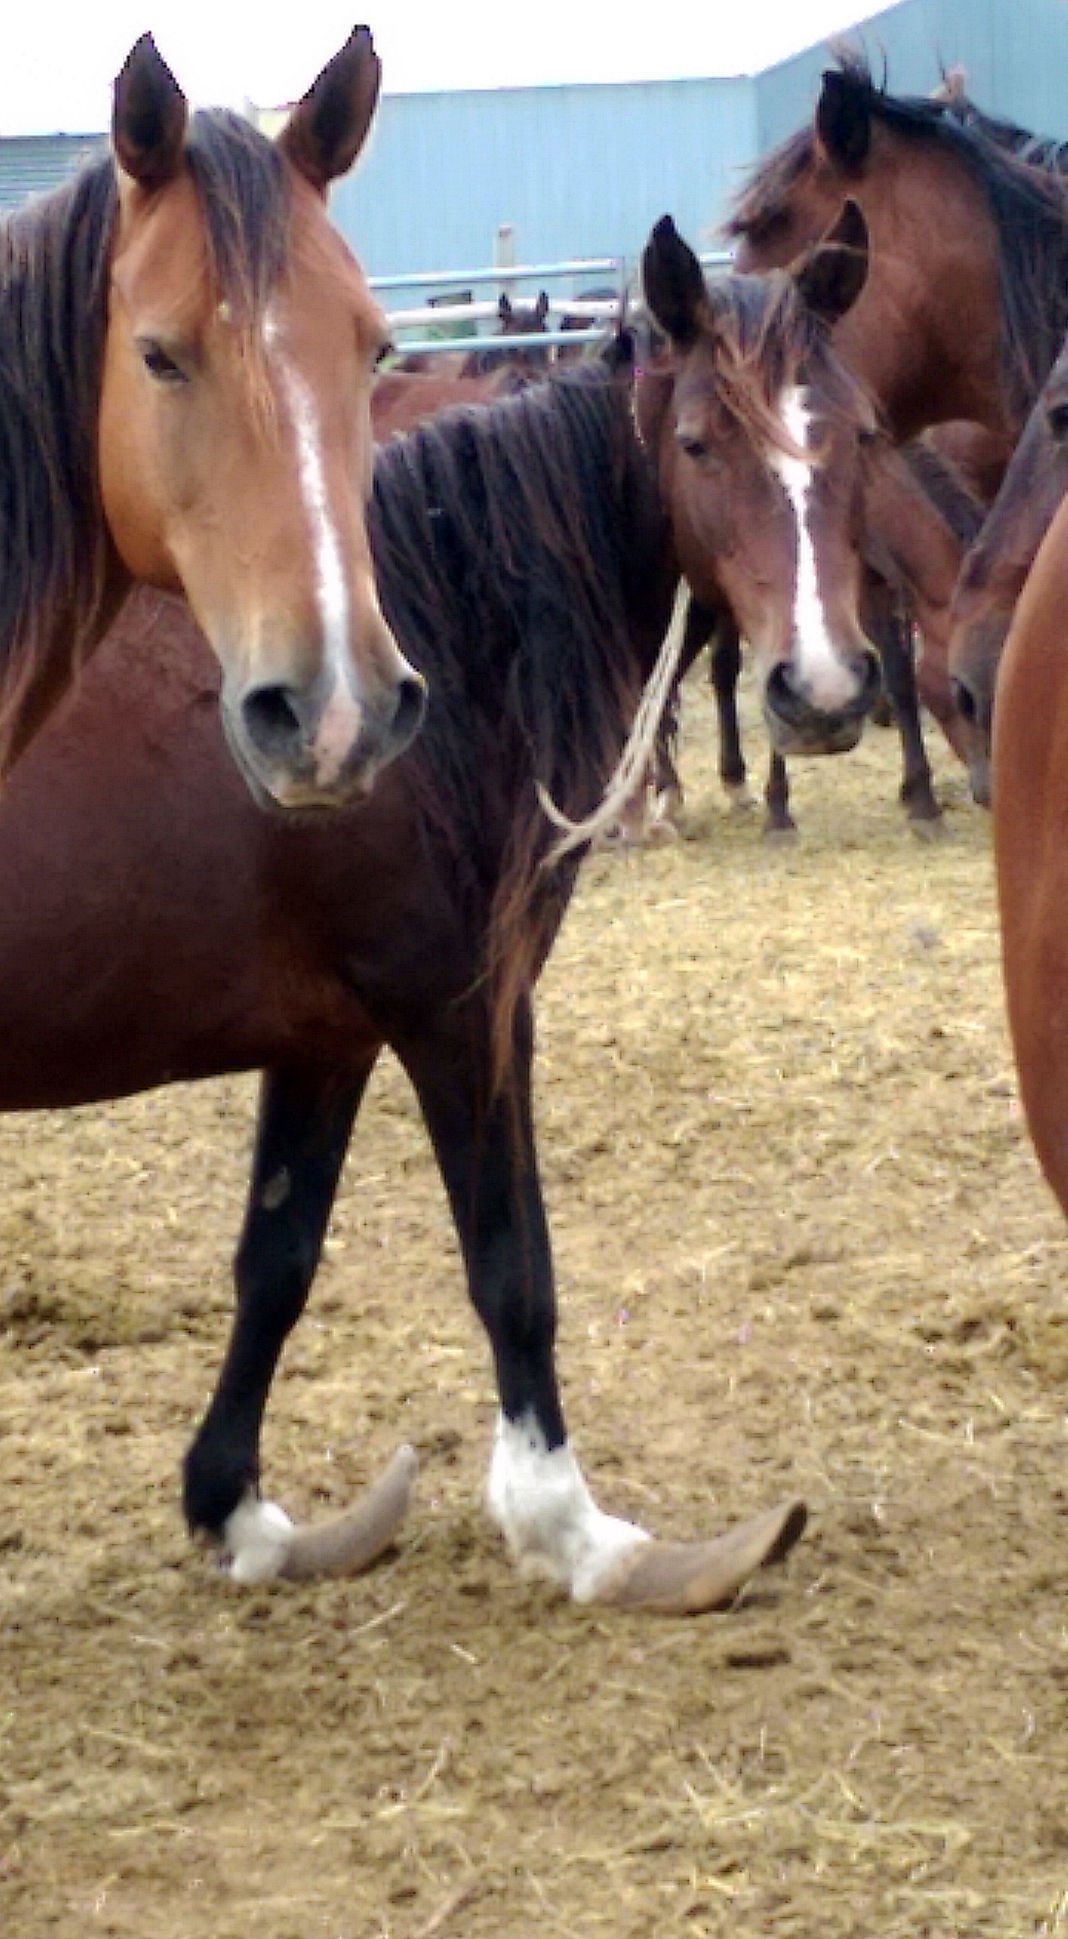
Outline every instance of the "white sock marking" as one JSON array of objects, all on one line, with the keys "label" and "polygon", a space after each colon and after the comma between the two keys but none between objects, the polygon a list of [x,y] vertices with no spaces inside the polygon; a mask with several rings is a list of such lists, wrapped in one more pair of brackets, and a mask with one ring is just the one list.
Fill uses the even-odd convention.
[{"label": "white sock marking", "polygon": [[275,1504],[260,1499],[249,1491],[227,1519],[223,1531],[223,1549],[229,1560],[227,1572],[233,1580],[243,1585],[262,1583],[277,1578],[284,1564],[292,1536],[293,1524],[283,1510]]},{"label": "white sock marking", "polygon": [[[794,611],[794,665],[800,683],[816,710],[834,714],[857,700],[857,676],[839,659],[830,636],[820,592],[813,539],[809,519],[814,467],[811,462],[774,449],[769,455],[769,463],[782,482],[795,517],[797,532],[797,558]],[[802,387],[791,387],[780,400],[782,424],[795,444],[805,449],[812,417]]]},{"label": "white sock marking", "polygon": [[576,1601],[590,1601],[623,1555],[650,1538],[640,1527],[603,1513],[596,1505],[569,1444],[548,1451],[541,1429],[530,1416],[516,1423],[499,1416],[487,1489],[488,1505],[523,1573],[545,1575],[568,1589]]}]

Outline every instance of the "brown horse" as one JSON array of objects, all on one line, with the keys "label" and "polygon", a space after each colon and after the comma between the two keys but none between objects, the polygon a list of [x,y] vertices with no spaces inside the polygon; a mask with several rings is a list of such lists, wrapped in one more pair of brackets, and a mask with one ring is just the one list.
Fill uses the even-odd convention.
[{"label": "brown horse", "polygon": [[396,369],[385,370],[375,379],[370,402],[372,433],[377,444],[392,436],[405,433],[443,410],[456,406],[481,404],[507,394],[523,384],[509,365],[502,365],[480,376],[449,375],[430,369],[409,372]]},{"label": "brown horse", "polygon": [[[952,599],[964,551],[979,529],[983,508],[938,452],[913,443],[900,452],[883,442],[867,452],[865,488],[864,576],[860,606],[865,630],[880,655],[884,685],[901,738],[903,763],[900,800],[916,833],[934,833],[941,819],[919,721],[920,701],[935,716],[955,754],[967,762],[971,745],[952,697],[948,667]],[[729,613],[707,612],[694,604],[680,661],[679,682],[707,643],[719,733],[718,772],[725,791],[735,805],[746,808],[751,800],[738,723],[737,690],[742,658],[738,629]],[[652,773],[653,826],[675,829],[683,795],[673,753],[677,727],[677,696],[673,696],[656,750]],[[765,834],[771,839],[794,834],[787,768],[782,756],[772,752],[765,789]]]},{"label": "brown horse", "polygon": [[274,145],[238,117],[218,110],[189,116],[185,100],[147,35],[134,48],[115,84],[111,154],[53,195],[13,217],[0,234],[0,650],[0,767],[10,763],[51,710],[136,579],[185,593],[223,668],[222,711],[230,747],[253,792],[285,806],[333,805],[370,786],[381,766],[406,745],[422,718],[423,685],[403,658],[378,606],[365,523],[370,464],[369,388],[386,330],[358,267],[325,213],[325,189],[359,154],[378,100],[379,64],[366,29],[357,29],[298,105]]},{"label": "brown horse", "polygon": [[1000,660],[1015,607],[1041,542],[1068,487],[1068,347],[1061,352],[1033,410],[980,533],[963,561],[953,605],[953,633],[948,654],[958,710],[969,729],[969,767],[973,795],[984,805],[990,806],[990,749],[995,688]]},{"label": "brown horse", "polygon": [[872,271],[862,298],[836,331],[836,344],[846,362],[867,384],[897,442],[949,419],[983,424],[1004,464],[1068,328],[1068,188],[1055,172],[1027,166],[975,124],[964,124],[944,101],[896,97],[876,88],[862,59],[845,55],[839,68],[826,72],[813,123],[795,135],[758,166],[727,224],[741,270],[759,270],[786,264],[824,231],[847,196],[861,204],[872,238]]},{"label": "brown horse", "polygon": [[498,299],[498,330],[493,343],[468,351],[460,369],[460,376],[472,377],[507,369],[525,379],[544,375],[551,360],[551,346],[524,344],[510,346],[507,339],[546,335],[548,329],[549,301],[547,292],[542,290],[533,304],[514,304],[505,292]]},{"label": "brown horse", "polygon": [[839,223],[795,275],[704,280],[700,265],[667,217],[656,226],[642,260],[646,304],[668,343],[667,357],[643,373],[636,393],[639,422],[656,459],[662,495],[670,511],[679,563],[693,597],[687,651],[692,655],[706,641],[708,617],[726,613],[750,644],[759,670],[765,719],[777,755],[838,753],[855,746],[880,690],[879,664],[859,618],[865,451],[877,441],[877,421],[868,395],[828,348],[827,329],[848,314],[864,288],[868,265],[864,220],[850,203]]},{"label": "brown horse", "polygon": [[[475,1306],[489,1334],[501,1398],[489,1503],[518,1558],[551,1574],[575,1597],[682,1611],[717,1605],[761,1562],[786,1550],[802,1530],[804,1510],[793,1502],[718,1542],[666,1546],[596,1507],[566,1437],[554,1367],[554,1290],[531,1118],[532,990],[570,895],[576,860],[545,869],[552,832],[537,803],[537,782],[573,817],[591,809],[613,764],[668,617],[675,575],[668,532],[625,382],[586,369],[473,410],[450,412],[379,451],[371,529],[384,612],[434,694],[424,731],[361,805],[326,818],[259,815],[223,758],[215,705],[217,670],[182,605],[144,592],[132,600],[66,706],[16,767],[0,806],[0,905],[20,915],[0,926],[0,1104],[11,1109],[66,1105],[241,1068],[265,1070],[254,1170],[236,1266],[237,1308],[224,1368],[185,1467],[186,1515],[224,1547],[239,1580],[319,1567],[318,1531],[295,1531],[258,1493],[260,1427],[279,1354],[308,1297],[343,1157],[366,1084],[383,1044],[392,1045],[414,1084],[450,1198]],[[362,1560],[390,1537],[410,1477],[403,1460],[342,1546]]]},{"label": "brown horse", "polygon": [[1024,1109],[1040,1163],[1064,1211],[1068,1215],[1068,1141],[1065,1136],[1065,1100],[1068,1093],[1068,843],[1068,665],[1064,649],[1065,612],[1068,608],[1068,502],[1063,503],[1054,518],[1020,596],[1002,663],[993,726],[993,813],[1004,972],[1009,1016]]}]

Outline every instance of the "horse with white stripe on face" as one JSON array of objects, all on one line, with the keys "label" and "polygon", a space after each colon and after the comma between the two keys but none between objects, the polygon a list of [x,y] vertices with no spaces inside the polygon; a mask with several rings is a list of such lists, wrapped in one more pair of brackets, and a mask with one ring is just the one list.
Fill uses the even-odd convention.
[{"label": "horse with white stripe on face", "polygon": [[[881,689],[878,657],[859,620],[866,458],[879,436],[869,396],[832,353],[827,332],[858,298],[867,274],[867,232],[859,207],[850,202],[822,242],[791,270],[761,277],[732,275],[706,283],[697,258],[666,216],[654,228],[642,260],[647,306],[670,342],[666,358],[643,375],[638,388],[639,423],[657,462],[661,492],[670,512],[678,563],[702,615],[729,614],[754,652],[762,677],[764,711],[774,750],[782,756],[841,753],[855,746]],[[707,624],[692,646],[695,654],[707,637]]]}]

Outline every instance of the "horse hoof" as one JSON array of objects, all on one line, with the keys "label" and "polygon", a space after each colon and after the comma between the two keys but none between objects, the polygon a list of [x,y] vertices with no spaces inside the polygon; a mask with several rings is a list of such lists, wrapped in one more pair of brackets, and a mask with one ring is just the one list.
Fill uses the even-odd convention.
[{"label": "horse hoof", "polygon": [[660,818],[654,818],[648,826],[646,838],[650,845],[675,843],[681,839],[681,831],[674,821],[665,815]]},{"label": "horse hoof", "polygon": [[729,806],[729,811],[732,815],[741,816],[750,814],[758,804],[756,798],[745,783],[738,784],[724,784],[724,790]]},{"label": "horse hoof", "polygon": [[770,847],[788,849],[795,847],[798,843],[799,837],[796,826],[780,826],[776,825],[765,828],[763,832],[763,842]]},{"label": "horse hoof", "polygon": [[688,1543],[644,1542],[631,1549],[599,1587],[593,1600],[614,1606],[672,1615],[694,1615],[722,1608],[732,1603],[749,1578],[759,1569],[783,1558],[798,1541],[808,1520],[806,1504],[795,1499],[758,1516],[711,1541]]},{"label": "horse hoof", "polygon": [[918,841],[929,843],[937,842],[947,838],[948,828],[940,812],[935,818],[910,819],[908,825],[911,832]]},{"label": "horse hoof", "polygon": [[369,1567],[391,1544],[408,1510],[419,1463],[413,1448],[403,1444],[397,1451],[386,1470],[354,1507],[328,1523],[294,1529],[279,1574],[288,1579],[305,1580],[324,1575],[355,1574]]}]

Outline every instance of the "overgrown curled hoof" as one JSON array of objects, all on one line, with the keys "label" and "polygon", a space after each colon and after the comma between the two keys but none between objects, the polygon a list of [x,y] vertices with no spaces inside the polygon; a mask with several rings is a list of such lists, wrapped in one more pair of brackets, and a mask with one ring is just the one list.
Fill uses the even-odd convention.
[{"label": "overgrown curled hoof", "polygon": [[371,1566],[391,1544],[408,1511],[419,1462],[413,1448],[404,1444],[395,1454],[386,1470],[354,1507],[332,1521],[321,1525],[294,1528],[279,1574],[287,1579],[308,1579],[324,1575],[355,1574]]},{"label": "overgrown curled hoof", "polygon": [[806,1504],[795,1499],[750,1520],[711,1541],[688,1543],[644,1542],[629,1551],[612,1574],[600,1584],[594,1600],[602,1604],[672,1615],[695,1615],[729,1606],[753,1574],[763,1567],[782,1559],[798,1541],[808,1520]]}]

